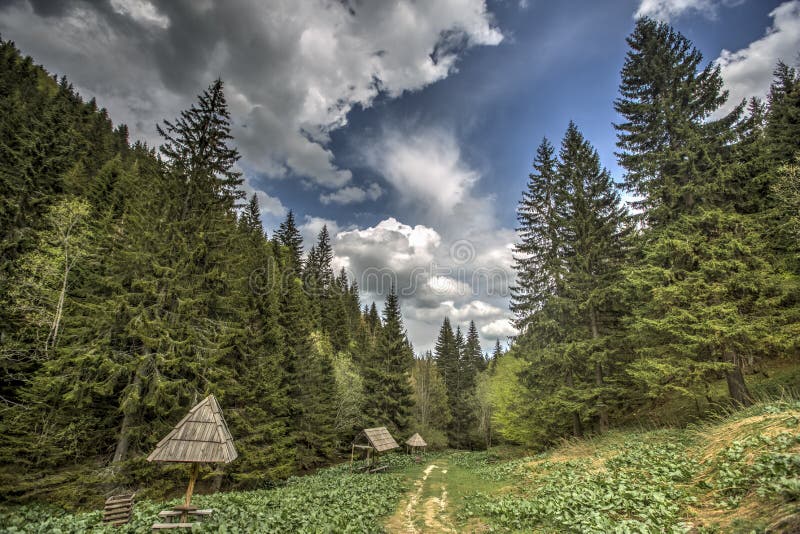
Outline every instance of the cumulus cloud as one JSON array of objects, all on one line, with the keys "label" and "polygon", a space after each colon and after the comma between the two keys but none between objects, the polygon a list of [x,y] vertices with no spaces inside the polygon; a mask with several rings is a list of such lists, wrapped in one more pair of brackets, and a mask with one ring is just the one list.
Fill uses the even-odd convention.
[{"label": "cumulus cloud", "polygon": [[[423,225],[410,226],[390,217],[372,227],[346,230],[338,233],[334,240],[335,261],[337,266],[345,267],[351,277],[357,281],[365,299],[382,302],[392,286],[398,292],[406,324],[417,349],[424,350],[432,347],[439,327],[444,317],[449,316],[454,323],[466,327],[471,319],[480,327],[509,318],[508,305],[509,287],[513,282],[510,253],[514,232],[509,230],[487,229],[470,240],[445,237],[436,229]],[[482,332],[484,344],[488,347],[495,338]],[[469,253],[459,254],[460,247],[466,247]]]},{"label": "cumulus cloud", "polygon": [[746,47],[736,51],[723,50],[716,62],[721,68],[721,73],[729,93],[729,99],[725,107],[717,113],[721,115],[729,111],[742,100],[754,96],[763,97],[767,94],[772,78],[772,73],[779,60],[792,65],[797,62],[800,49],[800,1],[794,0],[780,5],[769,14],[772,19],[772,25],[766,29],[765,36],[751,43]]},{"label": "cumulus cloud", "polygon": [[300,175],[317,185],[341,189],[353,178],[349,170],[338,168],[327,145],[330,132],[345,125],[352,106],[369,107],[380,93],[393,97],[422,88],[451,74],[463,49],[479,45],[497,45],[503,38],[483,0],[443,0],[351,3],[343,1],[248,0],[214,1],[133,0],[44,2],[40,0],[10,0],[0,6],[0,32],[54,71],[68,74],[80,91],[89,96],[100,96],[114,118],[128,123],[134,136],[157,142],[154,125],[161,119],[172,117],[217,76],[225,80],[235,125],[234,134],[248,166],[268,176]]},{"label": "cumulus cloud", "polygon": [[666,22],[685,14],[699,14],[711,18],[715,18],[718,7],[721,5],[729,7],[741,4],[745,0],[641,0],[633,18],[637,18],[645,16]]},{"label": "cumulus cloud", "polygon": [[438,128],[422,128],[409,131],[387,130],[378,141],[365,149],[365,157],[369,164],[397,189],[406,203],[420,203],[434,211],[441,212],[449,216],[455,207],[467,198],[472,187],[479,177],[478,173],[463,162],[459,145],[452,132]]},{"label": "cumulus cloud", "polygon": [[363,202],[368,199],[374,201],[381,197],[383,193],[383,189],[376,183],[371,183],[365,188],[350,185],[332,193],[319,195],[321,204],[335,204],[344,205]]},{"label": "cumulus cloud", "polygon": [[518,335],[518,331],[512,324],[510,318],[504,318],[495,320],[481,327],[480,331],[485,337],[493,339],[502,339]]}]

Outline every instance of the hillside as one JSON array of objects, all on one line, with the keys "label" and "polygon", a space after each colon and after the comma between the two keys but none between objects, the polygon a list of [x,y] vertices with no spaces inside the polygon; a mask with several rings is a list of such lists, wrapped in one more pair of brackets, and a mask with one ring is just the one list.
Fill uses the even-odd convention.
[{"label": "hillside", "polygon": [[[600,438],[570,441],[541,455],[525,456],[517,449],[494,449],[487,452],[448,452],[425,454],[418,463],[411,456],[395,454],[385,458],[391,467],[387,474],[351,474],[347,464],[324,469],[316,474],[292,479],[273,489],[197,496],[198,505],[216,509],[214,517],[203,524],[202,531],[215,532],[407,532],[761,532],[797,532],[800,527],[800,404],[796,401],[761,403],[714,422],[683,430],[671,429],[612,432]],[[79,532],[98,526],[100,511],[70,514],[41,506],[6,508],[0,512],[0,527],[6,532]],[[121,532],[146,532],[165,503],[137,502],[133,521]]]}]

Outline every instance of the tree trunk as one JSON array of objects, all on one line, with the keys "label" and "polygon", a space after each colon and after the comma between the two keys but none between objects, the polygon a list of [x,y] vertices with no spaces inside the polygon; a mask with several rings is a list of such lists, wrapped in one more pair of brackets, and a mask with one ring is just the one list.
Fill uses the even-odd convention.
[{"label": "tree trunk", "polygon": [[734,402],[741,406],[749,406],[753,404],[753,400],[745,381],[742,369],[742,364],[741,360],[733,350],[726,352],[726,359],[735,366],[734,368],[725,372],[725,375],[729,393]]},{"label": "tree trunk", "polygon": [[[573,433],[575,437],[583,437],[583,432],[582,425],[579,412],[576,410],[572,412]],[[572,373],[569,369],[566,374],[566,385],[570,388],[574,388],[574,383]]]},{"label": "tree trunk", "polygon": [[[598,415],[598,433],[604,433],[607,431],[609,424],[608,409],[601,390],[598,394],[596,401],[596,407]],[[595,366],[595,385],[600,391],[604,386],[604,376],[601,362],[597,362]],[[599,333],[595,310],[590,308],[589,313],[592,336],[594,340],[599,339]]]},{"label": "tree trunk", "polygon": [[218,493],[221,489],[224,476],[223,469],[224,471],[224,466],[219,466],[217,469],[218,472],[215,475],[212,480],[211,489],[213,493]]},{"label": "tree trunk", "polygon": [[[112,463],[116,464],[122,462],[126,458],[129,446],[130,438],[130,428],[134,415],[133,410],[126,410],[123,416],[123,420],[121,425],[119,438],[116,447]],[[138,368],[135,372],[132,383],[135,394],[138,397],[140,393],[142,381],[141,372],[141,368]]]},{"label": "tree trunk", "polygon": [[70,266],[68,252],[65,252],[65,259],[64,272],[58,300],[51,327],[45,347],[45,353],[47,353],[51,347],[55,348],[57,341],[58,333],[60,326],[60,322],[62,317],[65,298],[70,270]]}]

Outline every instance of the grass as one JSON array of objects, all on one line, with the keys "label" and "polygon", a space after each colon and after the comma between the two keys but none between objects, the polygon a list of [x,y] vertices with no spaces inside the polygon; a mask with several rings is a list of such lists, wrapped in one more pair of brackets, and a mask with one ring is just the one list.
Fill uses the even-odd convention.
[{"label": "grass", "polygon": [[700,533],[733,532],[760,532],[781,520],[798,522],[797,526],[781,527],[789,530],[800,527],[800,404],[796,401],[766,402],[690,428],[643,431],[612,432],[600,437],[566,442],[561,446],[535,458],[510,473],[517,480],[511,492],[499,496],[484,491],[465,496],[463,514],[478,517],[498,532],[694,532]]},{"label": "grass", "polygon": [[[800,532],[800,403],[787,393],[786,384],[800,384],[800,368],[787,365],[772,368],[768,376],[748,377],[751,390],[757,397],[776,392],[784,396],[781,400],[763,401],[742,411],[720,402],[711,417],[675,428],[615,430],[589,439],[566,440],[546,453],[527,457],[525,451],[507,447],[481,452],[446,451],[423,454],[419,458],[393,453],[382,458],[392,467],[384,474],[349,474],[348,464],[327,468],[308,476],[296,477],[275,488],[196,496],[197,505],[216,509],[214,516],[198,530],[220,532],[354,532],[407,531],[409,518],[418,532],[666,532],[719,533]],[[0,532],[146,532],[159,512],[177,503],[153,495],[137,501],[132,523],[120,530],[98,528],[101,514],[95,505],[93,511],[71,513],[51,505],[0,506]],[[43,491],[42,483],[58,486],[76,473],[65,469],[45,479],[27,481],[25,492]],[[409,515],[406,507],[416,493],[419,497]],[[168,476],[185,482],[185,473],[176,471]],[[432,465],[437,465],[422,483],[423,472]],[[724,382],[710,388],[724,394]],[[681,405],[676,401],[669,408],[678,411]]]}]

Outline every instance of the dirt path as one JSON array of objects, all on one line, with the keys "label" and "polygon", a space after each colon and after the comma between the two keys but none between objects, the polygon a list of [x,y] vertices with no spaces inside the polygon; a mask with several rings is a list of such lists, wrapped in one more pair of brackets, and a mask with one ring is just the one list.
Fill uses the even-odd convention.
[{"label": "dirt path", "polygon": [[386,524],[387,531],[393,533],[415,534],[430,533],[457,533],[456,529],[452,525],[448,511],[448,501],[446,477],[447,473],[446,461],[441,461],[438,465],[434,463],[428,465],[419,479],[415,481],[414,487],[409,493],[397,511]]}]

